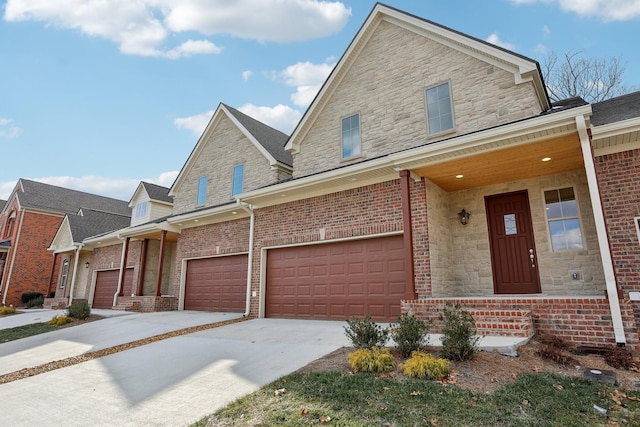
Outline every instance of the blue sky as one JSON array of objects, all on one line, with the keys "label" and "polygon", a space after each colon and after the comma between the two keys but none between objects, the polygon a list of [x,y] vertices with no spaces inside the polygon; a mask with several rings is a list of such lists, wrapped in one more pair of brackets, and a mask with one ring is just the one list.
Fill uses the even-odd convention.
[{"label": "blue sky", "polygon": [[[129,200],[141,179],[170,187],[219,102],[223,102],[289,134],[373,7],[375,1],[255,0],[55,0],[0,0],[0,199],[7,199],[19,177],[122,199]],[[446,0],[386,0],[386,4],[509,49],[542,62],[550,52],[582,51],[584,56],[604,59],[621,56],[626,63],[625,86],[640,89],[640,58],[636,47],[640,36],[640,0]]]}]

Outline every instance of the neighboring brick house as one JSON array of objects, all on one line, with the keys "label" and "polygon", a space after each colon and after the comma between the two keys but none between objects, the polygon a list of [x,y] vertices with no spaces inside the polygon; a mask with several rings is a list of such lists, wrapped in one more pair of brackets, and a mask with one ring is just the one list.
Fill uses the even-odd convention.
[{"label": "neighboring brick house", "polygon": [[5,260],[0,281],[0,290],[3,305],[21,305],[21,296],[24,292],[35,291],[47,294],[51,278],[58,273],[54,266],[54,257],[47,249],[66,214],[75,215],[83,208],[126,215],[130,212],[126,202],[110,198],[68,189],[20,178],[0,214],[0,256]]},{"label": "neighboring brick house", "polygon": [[[640,177],[640,92],[591,105],[578,98],[550,103],[537,61],[393,8],[377,4],[289,138],[221,103],[172,187],[173,211],[170,216],[117,233],[120,238],[142,238],[161,232],[175,240],[175,264],[166,291],[178,309],[232,310],[251,316],[341,320],[368,314],[377,320],[392,321],[403,311],[434,320],[447,303],[458,303],[471,312],[481,333],[529,337],[535,332],[552,334],[574,343],[595,345],[614,344],[637,347],[640,314],[638,265],[640,258],[640,197],[634,181]],[[124,251],[111,253],[111,265],[122,265],[117,258]]]}]

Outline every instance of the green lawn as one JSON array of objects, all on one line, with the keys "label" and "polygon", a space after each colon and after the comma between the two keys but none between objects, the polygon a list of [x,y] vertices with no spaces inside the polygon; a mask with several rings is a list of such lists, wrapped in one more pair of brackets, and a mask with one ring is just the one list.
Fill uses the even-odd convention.
[{"label": "green lawn", "polygon": [[212,416],[204,418],[192,426],[196,427],[211,426],[308,426],[315,425],[338,426],[565,426],[640,426],[640,402],[632,400],[640,396],[640,391],[626,392],[630,399],[618,398],[623,406],[616,411],[609,410],[606,417],[595,410],[594,405],[608,409],[614,406],[615,389],[583,379],[564,377],[546,373],[529,373],[521,375],[514,383],[505,386],[492,394],[474,393],[455,386],[444,386],[433,381],[393,378],[368,374],[345,374],[337,372],[294,374],[284,377],[229,405]]},{"label": "green lawn", "polygon": [[2,343],[27,337],[55,330],[60,327],[56,325],[50,325],[46,323],[34,323],[31,324],[0,330],[0,343]]}]

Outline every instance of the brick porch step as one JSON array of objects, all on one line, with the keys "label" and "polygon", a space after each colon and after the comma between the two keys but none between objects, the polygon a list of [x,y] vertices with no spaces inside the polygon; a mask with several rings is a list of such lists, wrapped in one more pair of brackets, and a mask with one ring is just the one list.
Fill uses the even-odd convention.
[{"label": "brick porch step", "polygon": [[534,328],[531,310],[503,310],[481,309],[467,309],[466,311],[474,317],[478,335],[485,335],[514,337],[531,338],[534,334]]}]

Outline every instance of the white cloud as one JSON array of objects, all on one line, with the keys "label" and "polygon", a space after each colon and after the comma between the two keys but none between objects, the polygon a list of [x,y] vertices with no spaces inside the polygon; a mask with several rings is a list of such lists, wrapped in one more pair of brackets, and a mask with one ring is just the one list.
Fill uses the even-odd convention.
[{"label": "white cloud", "polygon": [[279,104],[274,107],[256,106],[252,104],[247,104],[237,109],[240,111],[261,122],[266,124],[287,134],[291,133],[299,121],[302,115],[299,111],[285,105]]},{"label": "white cloud", "polygon": [[560,8],[566,11],[573,12],[581,16],[595,17],[606,22],[631,20],[640,17],[640,0],[583,0],[579,1],[573,0],[511,0],[514,4],[551,3],[558,4]]},{"label": "white cloud", "polygon": [[545,54],[548,52],[548,48],[547,46],[542,44],[538,44],[534,49],[534,53],[535,52],[539,54]]},{"label": "white cloud", "polygon": [[174,125],[179,128],[187,129],[194,133],[196,136],[200,136],[204,131],[207,125],[211,119],[215,111],[211,110],[204,113],[202,113],[192,116],[182,118],[178,118],[174,119]]},{"label": "white cloud", "polygon": [[230,2],[225,0],[64,0],[7,0],[3,19],[10,22],[29,21],[41,22],[48,26],[78,30],[85,34],[110,40],[118,44],[121,52],[125,54],[175,59],[196,54],[217,54],[222,50],[209,40],[190,40],[174,48],[164,46],[171,33],[196,32],[207,35],[226,34],[242,38],[264,41],[291,42],[326,36],[340,31],[351,15],[351,9],[338,2],[311,0],[262,0],[258,2],[247,0]]},{"label": "white cloud", "polygon": [[251,76],[252,78],[253,72],[250,70],[246,70],[242,72],[242,77],[243,81],[248,81]]},{"label": "white cloud", "polygon": [[300,62],[290,66],[280,72],[280,76],[284,78],[287,85],[296,87],[296,92],[290,96],[294,104],[301,107],[306,107],[311,103],[326,79],[334,68],[336,64],[332,63],[313,64],[309,62]]},{"label": "white cloud", "polygon": [[207,35],[220,34],[228,34],[235,37],[264,41],[286,42],[299,41],[326,36],[341,31],[351,15],[351,9],[340,2],[309,0],[238,0],[231,2],[227,0],[160,0],[167,8],[165,22],[173,32],[196,31]]},{"label": "white cloud", "polygon": [[486,39],[487,42],[503,48],[506,49],[511,50],[515,50],[515,45],[505,42],[501,41],[497,33],[492,33],[494,34],[489,35]]},{"label": "white cloud", "polygon": [[17,181],[10,181],[6,182],[0,182],[0,200],[6,200],[10,197],[11,193],[15,187]]},{"label": "white cloud", "polygon": [[546,25],[544,25],[542,31],[545,38],[550,36],[551,35],[551,31],[549,27]]},{"label": "white cloud", "polygon": [[14,138],[20,135],[23,131],[18,127],[10,125],[13,121],[10,119],[0,117],[0,139],[4,138],[7,139]]}]

